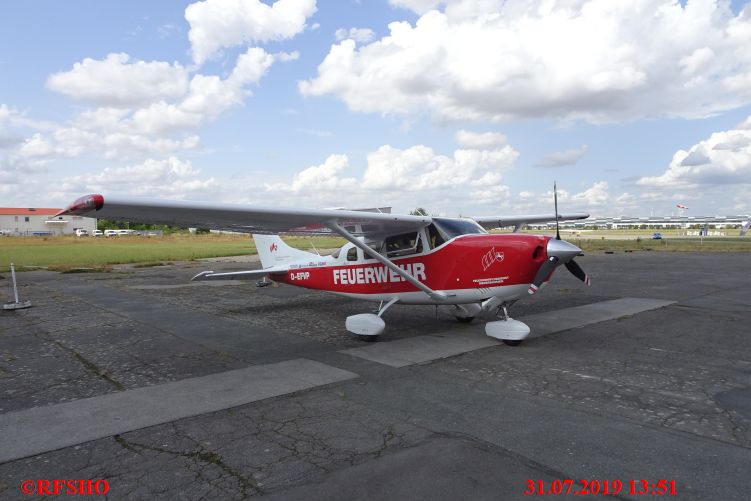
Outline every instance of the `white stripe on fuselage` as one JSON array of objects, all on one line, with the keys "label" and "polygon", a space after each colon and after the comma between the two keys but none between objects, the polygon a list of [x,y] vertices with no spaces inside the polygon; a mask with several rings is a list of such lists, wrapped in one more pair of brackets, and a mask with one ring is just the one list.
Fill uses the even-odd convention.
[{"label": "white stripe on fuselage", "polygon": [[482,289],[452,289],[441,291],[447,294],[446,299],[436,299],[432,298],[422,291],[405,292],[353,293],[331,290],[326,291],[337,295],[369,301],[386,301],[399,297],[399,304],[432,305],[441,305],[462,304],[480,302],[491,297],[497,297],[504,301],[511,301],[527,295],[528,284],[515,284]]}]

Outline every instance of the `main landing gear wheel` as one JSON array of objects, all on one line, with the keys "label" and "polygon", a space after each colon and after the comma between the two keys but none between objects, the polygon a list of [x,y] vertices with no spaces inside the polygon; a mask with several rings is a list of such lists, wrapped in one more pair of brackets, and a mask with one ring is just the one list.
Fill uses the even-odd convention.
[{"label": "main landing gear wheel", "polygon": [[454,315],[457,320],[461,323],[469,323],[481,312],[482,308],[480,304],[476,303],[467,303],[469,304],[454,305]]},{"label": "main landing gear wheel", "polygon": [[519,346],[522,342],[522,340],[515,340],[507,339],[503,339],[503,341],[506,345],[514,347]]},{"label": "main landing gear wheel", "polygon": [[389,307],[398,301],[398,297],[392,299],[384,305],[382,301],[377,314],[368,313],[352,315],[346,318],[345,327],[351,333],[356,335],[360,340],[370,342],[376,341],[379,335],[385,328],[385,323],[381,316]]}]

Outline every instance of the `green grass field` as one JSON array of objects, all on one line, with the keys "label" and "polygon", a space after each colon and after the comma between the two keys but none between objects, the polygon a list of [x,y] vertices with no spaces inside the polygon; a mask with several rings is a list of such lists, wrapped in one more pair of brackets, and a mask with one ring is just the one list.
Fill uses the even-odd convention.
[{"label": "green grass field", "polygon": [[[256,249],[250,236],[218,235],[190,235],[181,234],[161,237],[86,237],[82,238],[70,237],[0,237],[0,271],[7,271],[11,262],[21,271],[41,267],[53,270],[65,271],[74,268],[108,269],[113,264],[139,263],[146,264],[248,254],[256,254]],[[318,237],[295,237],[284,239],[292,246],[307,250],[314,246],[318,249],[328,249],[341,246],[345,241],[340,238]]]},{"label": "green grass field", "polygon": [[642,239],[639,243],[635,237],[630,239],[596,238],[571,238],[564,236],[561,237],[576,245],[587,253],[611,251],[615,252],[632,251],[658,251],[681,252],[751,252],[751,238],[719,237],[712,237],[704,238],[703,242],[697,237],[686,238],[674,237],[660,240]]},{"label": "green grass field", "polygon": [[[0,237],[0,272],[7,271],[11,262],[21,271],[41,267],[53,270],[64,271],[79,268],[92,268],[96,270],[106,270],[114,264],[139,264],[145,266],[166,262],[257,253],[250,236],[218,235],[193,235],[179,234],[160,237],[146,238],[142,237],[83,238],[67,237]],[[701,241],[698,237],[682,238],[670,232],[663,232],[668,237],[661,240],[650,240],[651,231],[628,233],[617,230],[613,232],[596,232],[584,233],[580,236],[564,232],[561,237],[578,246],[586,253],[638,251],[719,252],[751,252],[751,237],[708,237]],[[285,239],[290,245],[304,250],[336,248],[344,244],[345,239],[330,237],[291,237]]]}]

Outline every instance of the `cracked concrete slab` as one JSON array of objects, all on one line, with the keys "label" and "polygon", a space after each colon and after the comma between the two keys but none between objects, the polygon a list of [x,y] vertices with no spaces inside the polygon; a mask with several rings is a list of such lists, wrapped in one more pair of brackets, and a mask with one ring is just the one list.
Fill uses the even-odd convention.
[{"label": "cracked concrete slab", "polygon": [[[364,347],[353,348],[339,351],[342,353],[398,368],[445,358],[500,344],[500,342],[485,335],[483,326],[475,326],[471,329],[465,329],[461,332],[451,331],[434,335],[420,336],[388,342],[379,343]],[[621,318],[657,308],[661,308],[676,303],[671,301],[642,298],[622,298],[526,316],[518,319],[529,325],[531,330],[530,338],[537,337],[610,320]]]},{"label": "cracked concrete slab", "polygon": [[115,435],[188,417],[241,405],[260,400],[358,377],[353,373],[310,360],[298,359],[269,365],[257,366],[154,386],[119,392],[50,406],[34,408],[0,415],[0,463],[10,461],[109,436]]},{"label": "cracked concrete slab", "polygon": [[539,464],[524,460],[493,445],[471,440],[465,437],[435,436],[413,447],[396,451],[387,456],[331,473],[318,482],[278,492],[268,496],[268,500],[299,500],[324,499],[328,500],[383,499],[405,500],[410,499],[451,500],[466,499],[481,500],[523,498],[529,478],[549,485],[556,478],[555,474]]},{"label": "cracked concrete slab", "polygon": [[[589,255],[576,259],[594,280],[588,289],[567,273],[556,274],[549,286],[513,305],[509,313],[516,319],[627,297],[678,302],[673,305],[532,339],[515,348],[481,349],[398,368],[339,353],[340,349],[366,346],[343,329],[346,316],[373,310],[374,304],[287,286],[256,288],[249,282],[227,287],[178,287],[207,266],[203,263],[178,263],[166,268],[125,268],[111,273],[59,274],[43,271],[18,274],[22,297],[33,300],[35,308],[0,315],[0,414],[88,398],[298,358],[308,359],[355,373],[361,377],[159,424],[0,464],[0,499],[23,498],[18,485],[25,479],[65,478],[108,479],[112,499],[240,499],[308,493],[311,500],[355,492],[360,499],[379,499],[385,491],[417,498],[440,498],[441,491],[459,498],[521,499],[528,479],[675,479],[680,499],[747,500],[751,455],[751,420],[748,409],[751,368],[747,276],[737,271],[751,267],[751,254],[643,253]],[[450,333],[453,338],[482,336],[482,325],[457,325],[450,309],[394,305],[384,316],[387,325],[381,343]],[[211,263],[214,270],[235,271],[242,263]]]},{"label": "cracked concrete slab", "polygon": [[435,335],[419,336],[388,342],[375,343],[370,346],[340,350],[341,353],[365,359],[398,368],[449,357],[479,349],[497,345],[498,341],[485,335],[483,330],[475,328],[468,332],[449,332]]},{"label": "cracked concrete slab", "polygon": [[665,307],[675,303],[675,301],[658,299],[625,297],[617,299],[557,310],[527,316],[519,319],[530,327],[530,338],[540,337],[545,335],[616,319],[622,318],[651,310]]}]

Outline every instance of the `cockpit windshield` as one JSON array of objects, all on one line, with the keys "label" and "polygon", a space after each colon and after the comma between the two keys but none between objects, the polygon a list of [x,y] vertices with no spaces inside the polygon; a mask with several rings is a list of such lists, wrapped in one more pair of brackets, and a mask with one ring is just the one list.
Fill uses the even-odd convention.
[{"label": "cockpit windshield", "polygon": [[478,224],[474,221],[466,219],[460,219],[438,218],[432,218],[434,224],[444,235],[445,241],[461,235],[472,234],[486,234],[487,232]]}]

